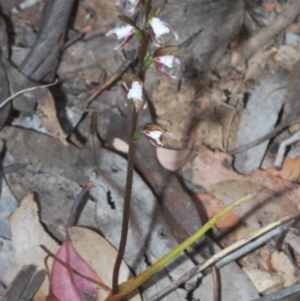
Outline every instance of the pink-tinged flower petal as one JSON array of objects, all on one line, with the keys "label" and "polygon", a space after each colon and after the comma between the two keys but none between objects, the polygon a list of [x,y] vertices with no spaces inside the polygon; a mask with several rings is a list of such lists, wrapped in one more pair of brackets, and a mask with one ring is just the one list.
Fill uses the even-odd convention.
[{"label": "pink-tinged flower petal", "polygon": [[161,141],[162,132],[158,131],[144,131],[145,136],[146,136],[151,144],[157,147],[159,146],[163,146],[163,143]]},{"label": "pink-tinged flower petal", "polygon": [[149,142],[156,147],[163,147],[164,145],[162,141],[161,141],[163,133],[167,131],[160,126],[156,124],[145,124],[142,128],[141,130]]},{"label": "pink-tinged flower petal", "polygon": [[172,55],[165,55],[161,56],[158,56],[154,58],[155,65],[158,70],[162,73],[166,75],[171,78],[176,79],[176,74],[180,65],[180,60],[176,57]]},{"label": "pink-tinged flower petal", "polygon": [[171,33],[172,33],[176,40],[179,38],[178,35],[171,26],[167,24],[167,23],[156,17],[154,17],[150,20],[150,24],[153,34],[153,36],[154,42],[161,46],[162,42],[162,37]]},{"label": "pink-tinged flower petal", "polygon": [[136,30],[137,29],[130,25],[126,25],[124,26],[112,29],[106,33],[106,36],[109,37],[114,37],[120,40],[124,39],[123,40],[119,45],[114,48],[114,50],[118,50],[124,48],[130,41],[133,37]]},{"label": "pink-tinged flower petal", "polygon": [[[95,284],[95,282],[99,283],[102,288],[106,287],[101,280],[84,259],[82,259],[74,249],[70,240],[67,238],[64,242],[56,255],[56,259],[54,260],[51,272],[51,293],[54,298],[61,301],[76,301],[97,300],[97,290],[100,286]],[[65,263],[66,265],[62,264],[61,262]],[[93,281],[89,280],[93,278]],[[71,268],[74,269],[72,272]]]}]

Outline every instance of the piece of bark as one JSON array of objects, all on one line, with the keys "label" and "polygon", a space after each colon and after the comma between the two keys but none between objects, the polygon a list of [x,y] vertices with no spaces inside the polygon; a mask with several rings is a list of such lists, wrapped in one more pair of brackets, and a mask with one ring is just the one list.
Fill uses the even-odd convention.
[{"label": "piece of bark", "polygon": [[1,84],[0,89],[0,130],[6,122],[9,117],[11,108],[11,104],[9,103],[6,104],[2,107],[1,105],[4,100],[10,96],[9,86],[9,82],[6,70],[6,65],[5,63],[8,57],[8,45],[6,29],[5,23],[2,17],[0,15],[0,41],[1,45],[0,50],[0,80]]},{"label": "piece of bark", "polygon": [[58,61],[62,51],[66,31],[71,13],[73,8],[74,0],[67,0],[63,1],[57,0],[47,2],[44,9],[44,14],[42,20],[41,30],[38,38],[34,45],[20,66],[20,70],[26,75],[32,79],[38,81],[44,80],[53,81]]},{"label": "piece of bark", "polygon": [[15,278],[9,286],[1,299],[1,301],[18,301],[21,297],[24,292],[36,270],[36,267],[32,265],[27,265],[29,266],[24,266],[21,270],[16,276]]},{"label": "piece of bark", "polygon": [[[0,51],[0,79],[1,83],[0,92],[0,103],[4,102],[6,98],[8,98],[10,96],[9,91],[9,84],[6,72],[6,69],[4,64],[1,58],[1,49]],[[11,103],[7,103],[2,107],[0,107],[0,128],[2,128],[6,122],[9,117],[11,108]]]},{"label": "piece of bark", "polygon": [[38,290],[43,282],[46,276],[46,271],[44,270],[39,270],[32,278],[21,297],[21,300],[19,301],[25,301],[32,300]]},{"label": "piece of bark", "polygon": [[[247,106],[242,115],[237,135],[236,143],[239,147],[245,145],[252,141],[257,137],[263,136],[271,131],[278,119],[278,115],[283,105],[285,93],[284,88],[287,78],[287,74],[284,72],[278,72],[264,80],[255,90],[248,102]],[[268,140],[265,140],[264,142],[252,148],[248,149],[236,154],[235,159],[234,166],[237,171],[241,173],[247,173],[260,166],[268,145]],[[230,153],[234,154],[234,150]]]},{"label": "piece of bark", "polygon": [[[244,145],[228,152],[231,154],[238,154],[237,158],[240,156],[239,153],[244,153],[244,154],[252,152],[252,153],[259,154],[255,151],[250,149],[270,139],[285,129],[289,127],[293,130],[298,130],[300,121],[300,107],[299,102],[300,90],[299,86],[298,81],[300,74],[300,61],[298,61],[293,67],[287,79],[285,96],[284,99],[284,111],[286,116],[282,118],[282,121],[274,128],[262,136],[263,132],[258,133],[260,134],[258,139],[253,139],[253,141],[249,143],[244,143]],[[296,134],[289,139],[288,139],[281,144],[274,164],[277,169],[281,167],[286,148],[289,145],[293,143],[298,140],[298,135],[300,134]],[[275,106],[271,103],[272,110],[275,110]],[[253,123],[257,124],[256,119],[253,118]],[[252,135],[248,135],[246,138],[247,140]],[[260,115],[255,114],[255,118]],[[268,124],[264,122],[264,127]],[[251,133],[253,133],[253,128],[251,128]],[[258,88],[254,91],[258,92]],[[265,120],[269,122],[269,118]],[[250,99],[251,100],[253,98],[254,94]],[[268,100],[266,103],[270,102]],[[255,148],[256,150],[259,148]]]}]

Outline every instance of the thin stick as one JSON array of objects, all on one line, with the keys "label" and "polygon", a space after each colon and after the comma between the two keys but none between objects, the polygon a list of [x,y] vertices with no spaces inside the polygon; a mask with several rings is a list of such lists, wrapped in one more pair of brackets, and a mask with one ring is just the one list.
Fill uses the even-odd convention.
[{"label": "thin stick", "polygon": [[244,59],[248,60],[254,53],[262,47],[268,42],[276,35],[284,29],[293,22],[300,12],[300,0],[290,0],[284,5],[283,5],[281,14],[277,17],[271,25],[263,29],[257,34],[244,42],[237,50],[237,51],[241,53]]},{"label": "thin stick", "polygon": [[32,87],[21,90],[7,98],[0,104],[0,109],[2,108],[11,100],[22,94],[32,91],[36,90],[37,89],[49,87],[57,84],[58,83],[58,79],[54,79],[56,80],[52,83],[44,85]]},{"label": "thin stick", "polygon": [[275,236],[281,233],[289,227],[294,221],[290,216],[286,216],[273,223],[270,224],[256,231],[249,236],[245,238],[234,243],[216,254],[206,261],[204,264],[196,266],[188,272],[180,277],[169,286],[167,287],[148,299],[146,301],[154,301],[158,300],[167,295],[178,288],[178,287],[198,274],[198,277],[201,278],[205,275],[200,273],[202,272],[210,266],[216,264],[216,268],[220,268],[229,263],[247,254]]},{"label": "thin stick", "polygon": [[107,79],[98,87],[96,89],[89,98],[85,100],[84,105],[85,109],[89,104],[89,103],[102,93],[105,90],[110,86],[117,80],[121,77],[124,72],[128,69],[133,62],[134,61],[129,61],[127,64],[119,68],[112,76]]},{"label": "thin stick", "polygon": [[[299,300],[300,286],[300,284],[298,283],[288,288],[284,288],[280,290],[277,292],[269,294],[265,296],[264,296],[252,301],[280,301],[287,297],[297,294],[298,297],[297,300]],[[296,300],[297,299],[295,298],[291,299],[288,300]],[[288,299],[285,299],[283,300],[287,300]]]},{"label": "thin stick", "polygon": [[71,208],[69,217],[66,225],[66,229],[67,229],[72,226],[75,225],[77,218],[83,206],[87,200],[89,196],[89,190],[91,189],[92,185],[92,183],[88,182],[82,189],[76,198]]}]

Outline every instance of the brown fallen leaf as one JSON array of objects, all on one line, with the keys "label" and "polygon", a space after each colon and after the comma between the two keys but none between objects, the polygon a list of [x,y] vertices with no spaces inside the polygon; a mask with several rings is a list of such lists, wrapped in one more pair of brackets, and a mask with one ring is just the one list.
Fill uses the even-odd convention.
[{"label": "brown fallen leaf", "polygon": [[294,182],[300,182],[300,157],[297,157],[293,158],[286,158],[283,163],[282,168],[278,170],[272,167],[267,170],[270,174],[280,178]]},{"label": "brown fallen leaf", "polygon": [[[217,225],[222,234],[219,242],[225,247],[244,237],[254,230],[279,219],[285,215],[295,215],[300,207],[299,199],[300,193],[300,185],[296,183],[282,179],[262,170],[256,170],[247,175],[242,175],[234,171],[232,167],[232,158],[228,155],[219,151],[212,151],[205,146],[201,146],[198,151],[198,155],[191,160],[187,165],[183,167],[183,175],[188,178],[195,188],[201,187],[200,191],[195,190],[195,193],[198,198],[200,208],[210,217],[224,206],[243,195],[262,188],[266,188],[263,193],[237,208]],[[285,258],[282,259],[280,264],[277,260],[278,265],[274,264],[273,257],[270,260],[270,252],[266,246],[257,252],[249,254],[241,259],[240,263],[256,287],[259,292],[268,292],[273,291],[289,283],[293,283],[294,279],[291,275],[290,270],[284,263]],[[266,271],[270,267],[275,270],[271,272]],[[257,269],[257,266],[263,267],[264,270]]]},{"label": "brown fallen leaf", "polygon": [[183,167],[183,175],[191,175],[190,181],[197,187],[202,187],[201,191],[196,191],[196,196],[198,200],[198,206],[203,214],[204,211],[207,218],[211,217],[227,204],[247,193],[263,188],[267,189],[259,198],[255,198],[246,204],[237,209],[217,224],[218,228],[224,230],[234,226],[241,225],[237,231],[232,231],[231,239],[237,239],[242,236],[259,227],[275,220],[285,215],[294,214],[300,206],[299,201],[300,185],[281,179],[261,170],[257,170],[247,175],[241,175],[234,171],[231,166],[231,157],[224,153],[217,151],[213,152],[204,146],[200,146],[198,155],[190,163]]},{"label": "brown fallen leaf", "polygon": [[[192,174],[190,181],[195,185],[199,185],[204,188],[209,192],[211,186],[223,181],[234,180],[241,181],[240,183],[247,181],[250,183],[255,183],[267,188],[274,193],[274,197],[279,194],[286,199],[288,203],[285,203],[285,207],[288,211],[297,212],[297,208],[300,209],[299,194],[300,196],[300,185],[274,176],[267,172],[257,169],[247,175],[242,175],[236,172],[232,168],[232,157],[225,153],[218,151],[213,151],[202,145],[198,150],[198,155],[190,162],[183,167],[183,174]],[[284,213],[289,214],[289,212]]]},{"label": "brown fallen leaf", "polygon": [[66,136],[63,131],[60,125],[59,121],[57,117],[55,105],[54,100],[52,96],[49,91],[41,91],[41,98],[39,98],[38,103],[37,109],[40,113],[40,116],[41,122],[51,136],[58,139],[64,146],[68,146],[69,144],[66,139]]},{"label": "brown fallen leaf", "polygon": [[[225,206],[224,203],[215,196],[214,194],[205,192],[203,194],[202,192],[197,194],[198,199],[200,200],[202,209],[204,208],[207,216],[208,218],[212,217],[222,210]],[[225,217],[221,219],[217,222],[216,226],[221,229],[225,229],[233,226],[239,223],[241,220],[236,213],[232,212],[229,212]]]}]

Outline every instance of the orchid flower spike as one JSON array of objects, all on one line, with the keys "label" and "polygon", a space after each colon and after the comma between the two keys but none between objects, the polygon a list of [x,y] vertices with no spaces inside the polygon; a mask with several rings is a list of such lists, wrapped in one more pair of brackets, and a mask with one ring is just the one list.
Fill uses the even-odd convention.
[{"label": "orchid flower spike", "polygon": [[115,47],[114,50],[119,50],[124,48],[132,39],[133,38],[136,31],[136,28],[128,24],[126,24],[126,25],[112,29],[106,33],[106,36],[109,37],[114,37],[118,39],[119,40],[123,40],[120,44]]},{"label": "orchid flower spike", "polygon": [[178,35],[172,27],[165,22],[160,19],[156,17],[154,17],[150,19],[149,23],[151,27],[153,36],[153,39],[156,44],[160,45],[164,42],[162,42],[162,37],[171,33],[177,41],[178,37],[179,39]]}]

